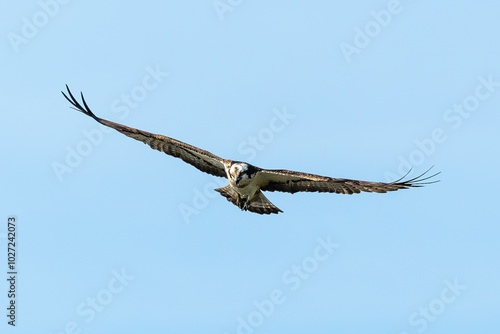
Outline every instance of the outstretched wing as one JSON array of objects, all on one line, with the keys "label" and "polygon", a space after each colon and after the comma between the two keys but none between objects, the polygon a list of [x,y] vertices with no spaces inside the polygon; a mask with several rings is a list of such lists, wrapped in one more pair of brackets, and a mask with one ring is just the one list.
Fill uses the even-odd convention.
[{"label": "outstretched wing", "polygon": [[261,185],[261,190],[266,191],[276,191],[292,193],[299,192],[325,192],[343,194],[350,194],[364,192],[369,192],[384,193],[412,187],[420,187],[426,184],[434,183],[439,181],[428,181],[440,173],[437,173],[430,176],[425,176],[430,169],[422,174],[414,178],[407,180],[403,180],[409,172],[400,179],[390,183],[361,181],[357,180],[332,178],[311,174],[304,173],[285,170],[262,170],[258,172],[257,176]]},{"label": "outstretched wing", "polygon": [[134,139],[141,141],[156,150],[181,159],[202,171],[220,177],[226,177],[224,165],[225,160],[209,152],[190,145],[172,138],[147,132],[102,119],[94,115],[88,106],[81,92],[83,106],[78,102],[72,94],[67,85],[66,86],[69,97],[63,92],[64,97],[73,105],[73,108],[96,120],[97,122],[114,129],[123,134]]}]

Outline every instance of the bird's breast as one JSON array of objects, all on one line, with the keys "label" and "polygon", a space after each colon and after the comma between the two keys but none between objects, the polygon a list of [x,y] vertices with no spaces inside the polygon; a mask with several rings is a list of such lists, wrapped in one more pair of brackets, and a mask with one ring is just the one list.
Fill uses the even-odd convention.
[{"label": "bird's breast", "polygon": [[234,182],[230,182],[231,185],[236,192],[243,196],[253,196],[258,189],[258,188],[255,183],[252,182],[252,180],[241,180],[237,186]]}]

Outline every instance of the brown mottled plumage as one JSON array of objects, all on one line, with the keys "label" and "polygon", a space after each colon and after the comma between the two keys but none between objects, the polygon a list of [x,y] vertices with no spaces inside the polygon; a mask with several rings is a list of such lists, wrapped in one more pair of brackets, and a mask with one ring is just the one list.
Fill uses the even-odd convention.
[{"label": "brown mottled plumage", "polygon": [[91,117],[100,123],[136,140],[141,141],[156,150],[181,159],[202,171],[218,177],[226,177],[229,181],[229,185],[215,190],[241,209],[260,214],[278,213],[283,211],[273,205],[260,191],[276,191],[292,193],[299,192],[325,192],[341,194],[350,194],[364,192],[384,193],[412,187],[418,187],[439,181],[428,181],[439,173],[429,176],[425,176],[430,169],[417,177],[404,181],[405,176],[400,179],[390,183],[361,181],[357,180],[334,178],[305,173],[286,170],[267,170],[242,162],[223,159],[209,152],[169,137],[154,134],[99,118],[89,108],[82,94],[81,95],[83,107],[74,97],[66,84],[69,97],[63,92],[64,97],[72,104],[73,108]]}]

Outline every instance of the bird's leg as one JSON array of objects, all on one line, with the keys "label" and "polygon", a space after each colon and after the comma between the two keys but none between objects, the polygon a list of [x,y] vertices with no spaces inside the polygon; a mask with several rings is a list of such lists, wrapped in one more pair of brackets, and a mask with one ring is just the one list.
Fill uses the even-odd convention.
[{"label": "bird's leg", "polygon": [[258,196],[257,192],[256,194],[255,194],[251,197],[249,196],[245,197],[242,209],[243,210],[247,211],[251,205],[251,204]]},{"label": "bird's leg", "polygon": [[241,209],[243,210],[243,207],[244,203],[242,198],[240,194],[237,193],[236,201],[236,205]]},{"label": "bird's leg", "polygon": [[244,211],[247,211],[250,205],[250,200],[247,198],[242,197],[239,193],[238,195],[237,199],[237,203],[236,203],[239,208]]}]

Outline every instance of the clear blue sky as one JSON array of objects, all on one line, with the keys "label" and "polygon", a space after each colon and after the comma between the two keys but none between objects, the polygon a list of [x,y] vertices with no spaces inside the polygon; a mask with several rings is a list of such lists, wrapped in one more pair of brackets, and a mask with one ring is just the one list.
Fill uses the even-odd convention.
[{"label": "clear blue sky", "polygon": [[[316,2],[264,1],[124,2],[42,0],[0,3],[2,56],[0,88],[2,159],[0,214],[1,333],[307,333],[493,333],[498,330],[500,265],[498,197],[500,77],[499,3],[495,1],[467,2],[396,1]],[[212,190],[224,182],[116,132],[105,131],[91,119],[73,110],[59,92],[68,84],[75,93],[83,91],[91,108],[100,117],[181,140],[232,160],[244,160],[264,168],[284,168],[330,176],[377,181],[390,181],[413,166],[412,177],[434,165],[442,181],[427,187],[384,194],[337,195],[267,193],[268,198],[285,213],[268,217],[241,211]],[[7,325],[6,232],[9,215],[18,217],[17,329]]]}]

